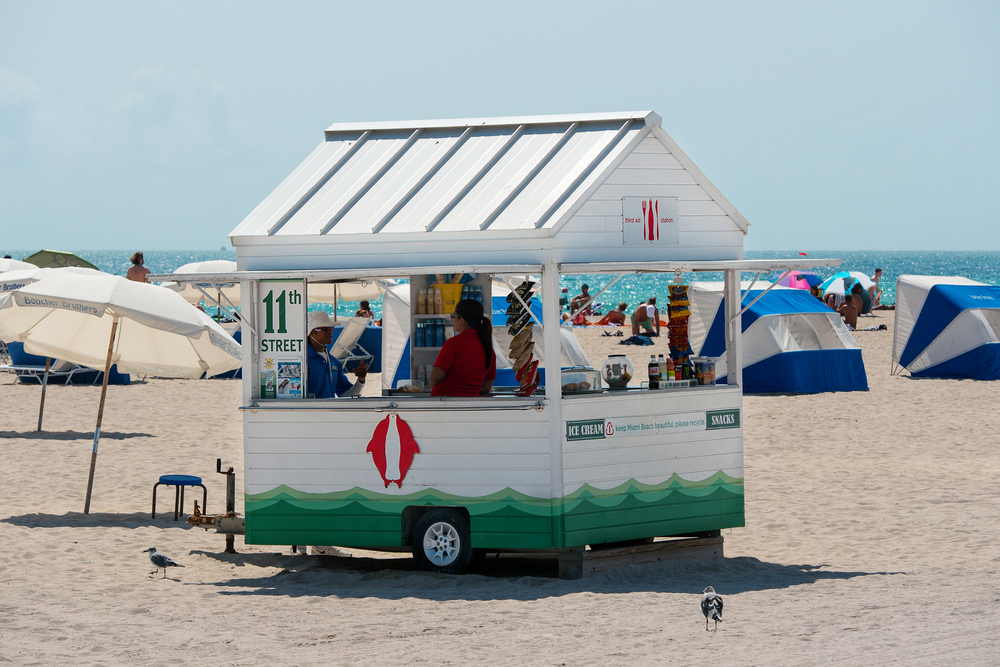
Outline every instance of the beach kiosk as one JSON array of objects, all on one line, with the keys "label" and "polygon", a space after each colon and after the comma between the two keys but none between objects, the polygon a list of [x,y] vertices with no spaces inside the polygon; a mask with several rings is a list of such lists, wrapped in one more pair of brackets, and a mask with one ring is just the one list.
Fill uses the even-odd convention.
[{"label": "beach kiosk", "polygon": [[[838,260],[742,260],[747,222],[661,128],[661,117],[649,111],[617,114],[338,124],[328,128],[320,145],[231,233],[242,287],[244,356],[242,407],[244,431],[245,541],[252,544],[337,546],[384,550],[411,550],[423,568],[458,573],[482,552],[532,549],[574,551],[665,536],[717,536],[720,529],[744,526],[742,394],[739,315],[741,273],[838,265]],[[399,386],[399,373],[385,372],[379,396],[317,400],[306,397],[305,325],[311,285],[381,278],[410,281],[410,317],[384,320],[383,355],[410,364],[411,380],[434,359],[441,340],[426,333],[417,343],[417,325],[433,328],[441,313],[419,311],[418,290],[464,283],[463,292],[490,303],[493,283],[509,284],[512,321],[508,339],[496,342],[497,353],[522,359],[529,341],[545,380],[529,379],[478,398],[433,398],[417,386]],[[596,379],[602,366],[564,382],[560,350],[559,275],[601,274],[607,283],[635,273],[722,271],[725,277],[727,385],[695,386],[683,381],[655,391],[642,387],[643,367],[618,389]],[[544,327],[518,309],[533,294],[542,301]],[[188,276],[203,283],[212,276]]]}]

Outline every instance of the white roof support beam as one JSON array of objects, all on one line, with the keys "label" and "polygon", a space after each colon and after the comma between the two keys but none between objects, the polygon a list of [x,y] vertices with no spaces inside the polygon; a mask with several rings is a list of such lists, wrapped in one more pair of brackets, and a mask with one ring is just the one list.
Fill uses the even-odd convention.
[{"label": "white roof support beam", "polygon": [[426,231],[432,231],[453,209],[482,179],[520,138],[528,126],[522,123],[515,130],[500,149],[494,155],[461,190],[426,227]]},{"label": "white roof support beam", "polygon": [[565,145],[580,126],[580,122],[573,122],[551,149],[546,154],[512,190],[499,206],[480,224],[480,230],[485,230],[494,222],[511,203]]},{"label": "white roof support beam", "polygon": [[423,132],[423,129],[416,129],[407,140],[358,191],[320,230],[320,234],[327,234],[354,206],[396,163],[405,152],[413,145]]},{"label": "white roof support beam", "polygon": [[331,168],[320,178],[316,182],[279,220],[268,229],[267,235],[272,236],[312,198],[332,177],[338,171],[351,159],[372,134],[372,130],[366,130]]},{"label": "white roof support beam", "polygon": [[634,120],[628,120],[623,125],[612,140],[607,144],[591,162],[563,192],[535,223],[535,228],[542,228],[554,213],[563,205],[568,198],[619,143],[623,139],[634,124]]},{"label": "white roof support beam", "polygon": [[437,162],[424,175],[396,204],[372,229],[372,233],[377,233],[388,224],[395,215],[424,187],[467,141],[472,132],[473,128],[469,127],[462,134]]}]

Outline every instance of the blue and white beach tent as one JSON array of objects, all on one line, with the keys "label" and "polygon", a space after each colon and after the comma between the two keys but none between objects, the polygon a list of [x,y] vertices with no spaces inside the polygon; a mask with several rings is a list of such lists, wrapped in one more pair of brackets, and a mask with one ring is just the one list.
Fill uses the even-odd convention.
[{"label": "blue and white beach tent", "polygon": [[960,277],[903,275],[897,279],[893,355],[893,361],[915,376],[991,380],[1000,379],[1000,287],[988,285]]},{"label": "blue and white beach tent", "polygon": [[[839,315],[831,310],[805,290],[775,287],[742,314],[743,366],[744,393],[812,393],[867,390],[868,386],[861,350]],[[689,293],[691,315],[689,321],[689,342],[696,356],[721,357],[719,362],[724,364],[724,302],[721,283],[692,283]],[[743,283],[744,307],[758,297],[764,289],[745,292],[750,283]],[[725,369],[717,366],[716,377],[725,378]]]}]

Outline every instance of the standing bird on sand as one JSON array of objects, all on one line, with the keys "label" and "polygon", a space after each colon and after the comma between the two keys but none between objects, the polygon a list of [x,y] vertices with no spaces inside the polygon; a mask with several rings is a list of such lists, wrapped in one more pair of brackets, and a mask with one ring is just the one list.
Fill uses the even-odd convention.
[{"label": "standing bird on sand", "polygon": [[715,631],[717,631],[717,626],[718,622],[722,621],[723,599],[717,594],[712,586],[708,586],[703,590],[704,595],[701,601],[701,609],[706,619],[706,631],[708,631],[708,623],[710,619],[715,621]]},{"label": "standing bird on sand", "polygon": [[156,570],[149,574],[154,575],[158,572],[159,568],[163,568],[164,572],[163,578],[166,578],[166,571],[167,567],[185,567],[173,561],[170,557],[163,553],[156,550],[156,547],[151,547],[143,551],[145,553],[149,553],[149,560],[156,566]]}]

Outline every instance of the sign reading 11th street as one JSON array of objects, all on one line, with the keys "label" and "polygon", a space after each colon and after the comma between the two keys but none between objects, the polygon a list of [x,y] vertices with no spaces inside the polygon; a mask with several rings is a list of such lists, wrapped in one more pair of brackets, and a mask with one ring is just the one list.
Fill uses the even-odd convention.
[{"label": "sign reading 11th street", "polygon": [[306,312],[304,280],[261,280],[257,306],[258,318],[257,324],[260,343],[260,398],[300,398],[304,397],[305,337],[304,333]]}]

